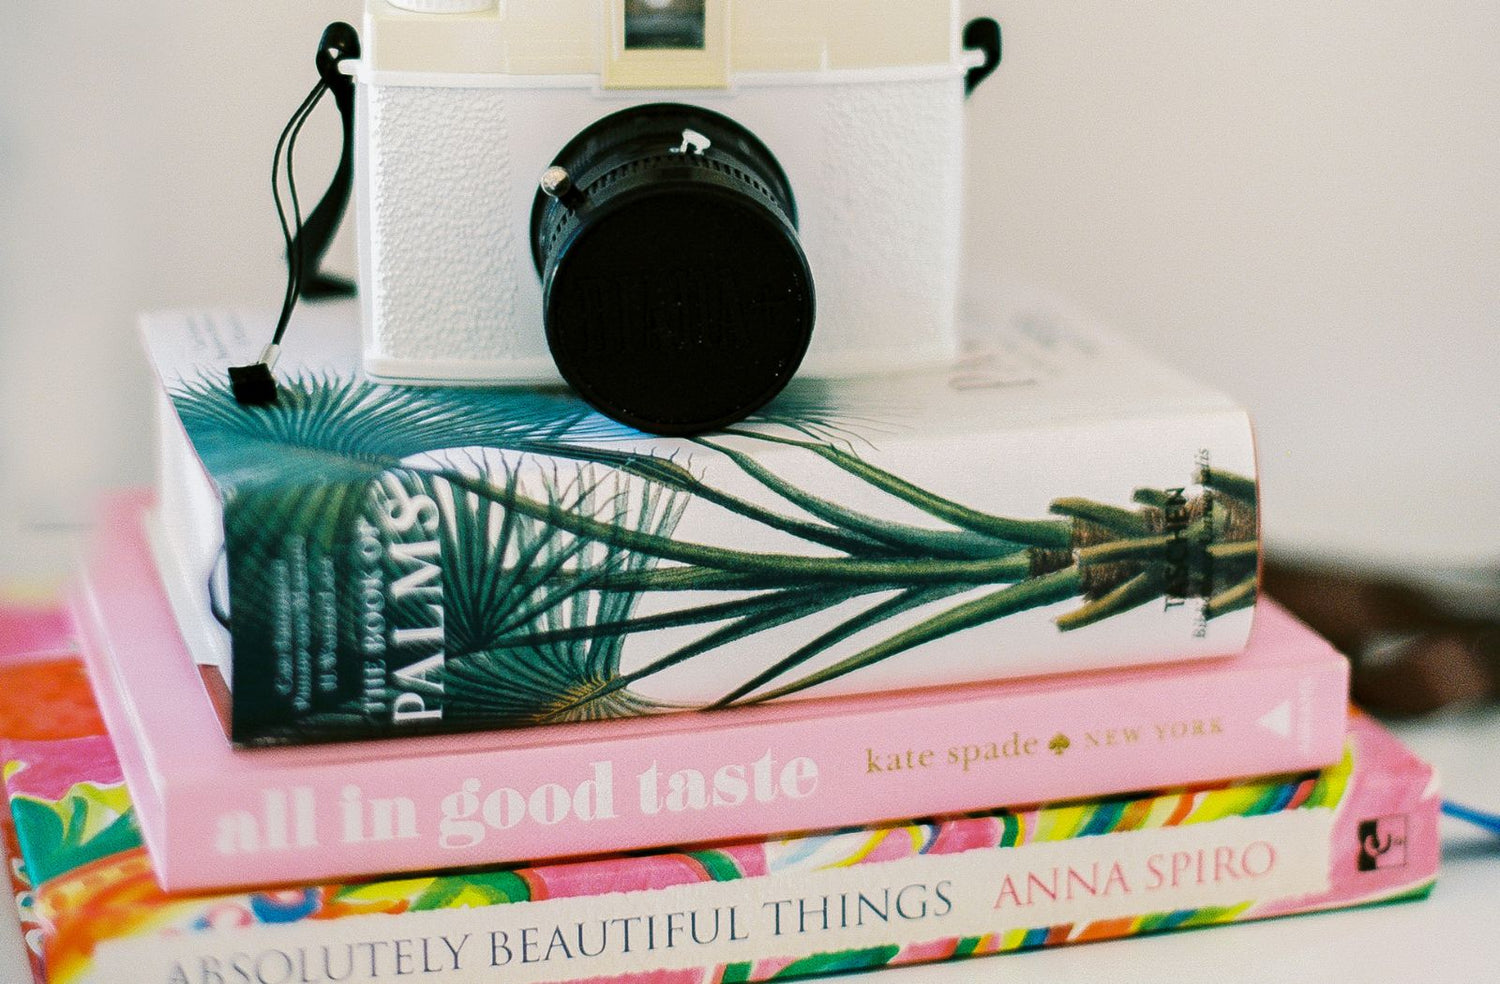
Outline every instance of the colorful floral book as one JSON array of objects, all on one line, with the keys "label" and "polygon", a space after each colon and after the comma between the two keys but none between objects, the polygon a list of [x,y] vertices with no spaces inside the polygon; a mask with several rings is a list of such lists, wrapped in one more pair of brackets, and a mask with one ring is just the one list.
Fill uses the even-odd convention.
[{"label": "colorful floral book", "polygon": [[[106,734],[82,664],[71,650],[71,631],[65,611],[55,603],[25,606],[0,607],[0,622],[6,631],[0,632],[0,744],[11,740],[49,742]],[[41,961],[41,947],[45,935],[35,911],[32,887],[21,853],[10,810],[0,811],[0,836],[13,895],[27,947],[32,973],[37,984],[46,984]]]},{"label": "colorful floral book", "polygon": [[389,981],[407,976],[439,984],[495,979],[512,984],[608,979],[616,984],[712,984],[789,979],[832,972],[953,959],[1421,897],[1432,887],[1438,863],[1438,805],[1431,770],[1367,718],[1355,716],[1342,763],[1321,772],[1186,791],[1146,794],[795,837],[545,865],[484,869],[355,884],[311,884],[253,893],[170,895],[161,891],[142,843],[132,805],[107,737],[8,744],[3,771],[32,890],[30,919],[50,984],[189,984]]},{"label": "colorful floral book", "polygon": [[1247,641],[1257,588],[1258,508],[1251,427],[1242,409],[1051,304],[1005,302],[972,315],[967,356],[944,371],[840,381],[800,380],[755,419],[696,439],[653,439],[601,417],[564,390],[389,387],[363,378],[353,306],[310,312],[291,363],[282,362],[278,404],[246,409],[230,397],[225,367],[253,357],[265,320],[219,311],[148,317],[144,337],[162,384],[157,557],[195,656],[220,667],[231,690],[234,741],[267,744],[527,726],[913,688],[1230,654]]},{"label": "colorful floral book", "polygon": [[1344,742],[1349,663],[1323,640],[1272,603],[1263,601],[1249,649],[1238,657],[718,711],[385,741],[260,749],[233,749],[172,619],[141,528],[147,497],[128,493],[108,502],[75,598],[81,647],[138,807],[158,875],[173,890],[333,879],[580,856],[712,840],[738,839],[987,808],[995,804],[1085,797],[1323,767],[1337,760]]}]

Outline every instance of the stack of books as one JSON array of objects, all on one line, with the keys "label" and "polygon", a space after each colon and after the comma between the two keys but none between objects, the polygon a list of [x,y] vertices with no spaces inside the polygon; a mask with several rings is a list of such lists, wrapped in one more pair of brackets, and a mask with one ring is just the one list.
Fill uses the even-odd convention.
[{"label": "stack of books", "polygon": [[1423,896],[1436,876],[1438,804],[1430,770],[1349,705],[1345,659],[1257,592],[1259,509],[1251,428],[1244,411],[1049,302],[1018,300],[971,311],[967,356],[948,371],[874,380],[799,381],[762,414],[696,440],[650,438],[596,416],[564,391],[388,388],[361,377],[356,312],[341,306],[310,312],[276,406],[249,409],[232,401],[223,369],[252,359],[264,322],[220,311],[151,316],[143,333],[161,382],[158,488],[110,500],[73,601],[80,648],[109,735],[8,743],[5,770],[39,964],[49,981],[284,984],[343,981],[756,981],[957,958]]}]

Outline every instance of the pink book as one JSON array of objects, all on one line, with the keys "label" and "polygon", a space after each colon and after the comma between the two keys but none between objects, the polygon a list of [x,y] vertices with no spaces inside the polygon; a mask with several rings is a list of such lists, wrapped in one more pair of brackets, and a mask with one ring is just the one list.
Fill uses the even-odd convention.
[{"label": "pink book", "polygon": [[66,613],[54,604],[16,600],[0,599],[0,660],[9,663],[26,660],[40,660],[69,648],[71,644],[71,630]]},{"label": "pink book", "polygon": [[75,599],[81,644],[129,785],[157,875],[169,891],[312,881],[568,857],[801,831],[1322,768],[1340,758],[1345,731],[1347,663],[1313,633],[1275,606],[1259,612],[1249,651],[1237,658],[965,686],[516,731],[261,750],[233,750],[173,620],[142,529],[148,497],[137,493],[111,501]]},{"label": "pink book", "polygon": [[21,847],[21,916],[46,984],[120,984],[124,981],[285,984],[414,980],[437,984],[587,981],[599,984],[717,984],[791,979],[851,970],[957,959],[1423,897],[1438,873],[1438,800],[1432,771],[1368,718],[1354,716],[1343,760],[1319,773],[1253,779],[1231,784],[812,834],[593,859],[351,883],[317,883],[251,892],[163,893],[154,878],[108,738],[0,742],[0,758]]}]

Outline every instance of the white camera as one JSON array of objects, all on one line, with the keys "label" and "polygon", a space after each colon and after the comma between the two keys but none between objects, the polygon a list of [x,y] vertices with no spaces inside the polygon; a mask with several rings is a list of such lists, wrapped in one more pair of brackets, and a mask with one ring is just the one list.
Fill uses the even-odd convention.
[{"label": "white camera", "polygon": [[793,374],[844,375],[904,370],[947,362],[956,352],[965,96],[999,61],[999,33],[991,20],[963,26],[955,0],[367,0],[357,81],[356,182],[366,372],[376,379],[412,384],[567,382],[610,416],[658,433],[693,432],[742,418],[770,399]]}]

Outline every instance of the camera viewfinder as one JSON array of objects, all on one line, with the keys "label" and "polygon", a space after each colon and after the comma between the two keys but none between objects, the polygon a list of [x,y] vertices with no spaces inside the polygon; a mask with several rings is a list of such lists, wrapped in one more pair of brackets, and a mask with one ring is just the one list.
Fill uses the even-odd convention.
[{"label": "camera viewfinder", "polygon": [[624,45],[627,50],[657,49],[680,50],[703,50],[705,46],[706,22],[706,0],[625,0],[625,32]]}]

